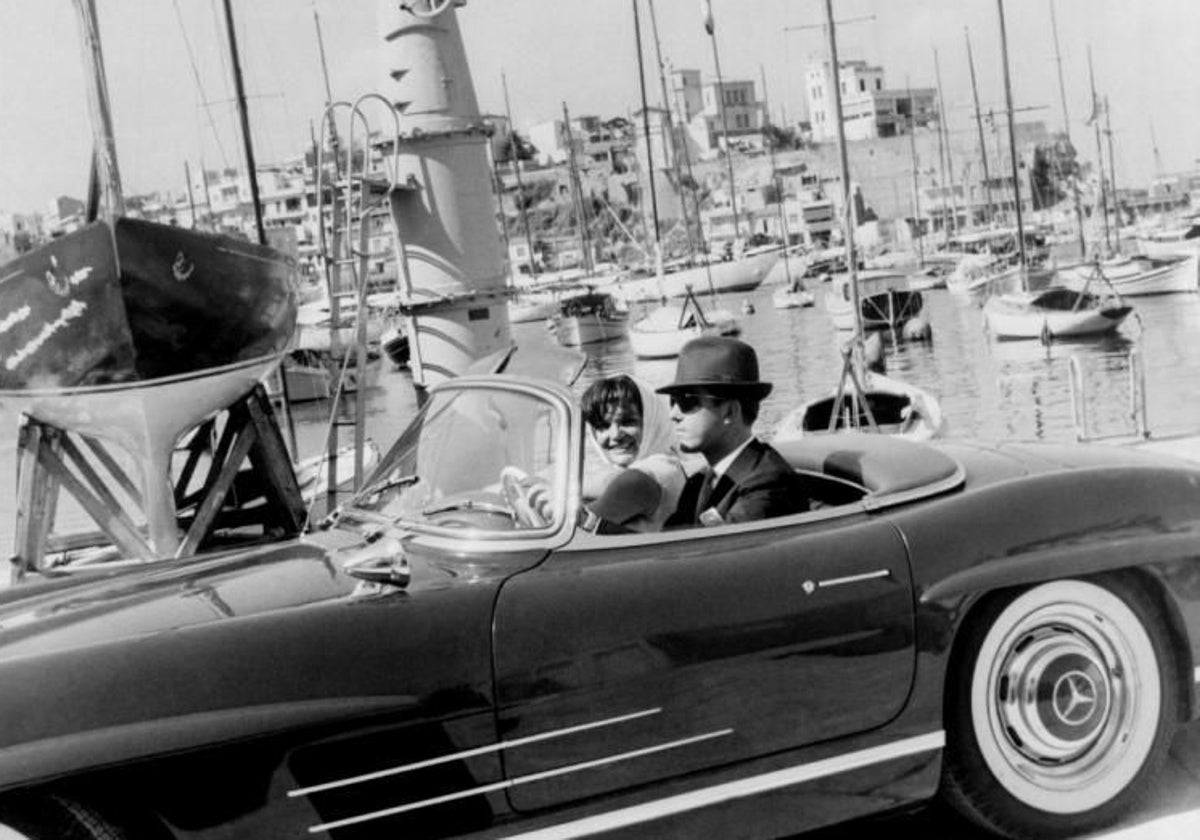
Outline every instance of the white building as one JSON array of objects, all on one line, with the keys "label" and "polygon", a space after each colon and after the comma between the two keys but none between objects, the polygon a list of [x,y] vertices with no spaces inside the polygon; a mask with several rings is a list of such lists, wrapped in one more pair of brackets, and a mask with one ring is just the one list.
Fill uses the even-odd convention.
[{"label": "white building", "polygon": [[[839,61],[839,74],[843,120],[847,140],[862,140],[879,137],[884,138],[910,133],[913,127],[937,125],[936,89],[926,88],[897,90],[885,88],[883,67],[869,65],[861,60]],[[805,74],[805,90],[814,140],[819,143],[837,140],[837,129],[834,116],[836,108],[829,61],[810,63]]]}]

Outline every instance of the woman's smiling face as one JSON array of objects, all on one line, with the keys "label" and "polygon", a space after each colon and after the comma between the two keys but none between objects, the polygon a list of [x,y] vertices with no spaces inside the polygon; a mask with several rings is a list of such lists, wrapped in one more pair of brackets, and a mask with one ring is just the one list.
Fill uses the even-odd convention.
[{"label": "woman's smiling face", "polygon": [[627,467],[636,460],[643,432],[643,425],[641,413],[636,406],[626,405],[613,407],[603,415],[603,424],[591,426],[597,443],[609,461],[616,466]]}]

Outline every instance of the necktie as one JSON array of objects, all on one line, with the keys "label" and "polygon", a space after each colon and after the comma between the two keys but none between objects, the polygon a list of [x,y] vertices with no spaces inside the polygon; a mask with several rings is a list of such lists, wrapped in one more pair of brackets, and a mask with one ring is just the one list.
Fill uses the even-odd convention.
[{"label": "necktie", "polygon": [[698,496],[696,512],[697,516],[707,509],[709,500],[719,480],[718,476],[714,471],[709,470],[702,485]]}]

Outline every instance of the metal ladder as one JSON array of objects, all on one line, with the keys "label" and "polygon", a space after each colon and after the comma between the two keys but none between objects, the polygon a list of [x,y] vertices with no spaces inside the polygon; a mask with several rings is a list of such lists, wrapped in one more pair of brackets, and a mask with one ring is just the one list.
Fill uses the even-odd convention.
[{"label": "metal ladder", "polygon": [[[343,428],[352,428],[354,458],[353,491],[359,490],[364,479],[365,419],[365,386],[368,350],[367,276],[370,260],[392,253],[370,253],[370,218],[388,211],[388,194],[395,189],[398,166],[398,145],[390,160],[385,157],[386,175],[372,169],[371,129],[361,105],[370,100],[379,100],[393,117],[395,136],[399,134],[399,118],[391,104],[381,94],[367,93],[352,102],[338,101],[327,106],[322,114],[317,155],[317,208],[319,223],[319,257],[324,268],[327,292],[330,304],[330,358],[338,362],[330,400],[330,415],[326,437],[325,455],[327,467],[326,510],[336,507],[339,488],[338,462]],[[328,187],[330,201],[328,225],[326,221],[326,171],[324,138],[340,109],[348,109],[350,124],[345,152],[339,159],[335,143],[334,180]],[[340,331],[349,320],[343,317],[339,295],[348,290],[353,291],[355,336],[352,355],[348,346],[342,353]],[[346,412],[343,401],[351,374],[352,359],[358,384],[351,413]],[[362,127],[362,143],[356,143],[356,130]]]},{"label": "metal ladder", "polygon": [[[1137,347],[1132,347],[1125,353],[1107,353],[1088,358],[1095,360],[1120,359],[1125,361],[1128,383],[1127,418],[1135,438],[1144,439],[1150,436],[1147,420],[1144,363]],[[1072,416],[1076,439],[1080,441],[1092,441],[1125,437],[1130,435],[1130,430],[1098,435],[1093,429],[1087,403],[1088,393],[1083,363],[1079,355],[1072,355],[1069,359],[1069,376]]]}]

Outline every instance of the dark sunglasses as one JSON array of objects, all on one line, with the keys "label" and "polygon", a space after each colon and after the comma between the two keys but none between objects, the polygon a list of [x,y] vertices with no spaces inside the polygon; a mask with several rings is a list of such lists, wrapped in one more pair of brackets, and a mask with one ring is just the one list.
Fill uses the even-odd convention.
[{"label": "dark sunglasses", "polygon": [[711,395],[689,392],[675,392],[668,395],[670,405],[678,407],[682,414],[690,414],[696,411],[704,404],[705,400],[716,401]]}]

